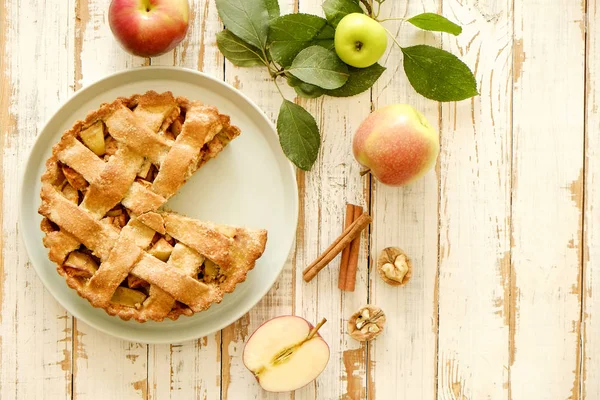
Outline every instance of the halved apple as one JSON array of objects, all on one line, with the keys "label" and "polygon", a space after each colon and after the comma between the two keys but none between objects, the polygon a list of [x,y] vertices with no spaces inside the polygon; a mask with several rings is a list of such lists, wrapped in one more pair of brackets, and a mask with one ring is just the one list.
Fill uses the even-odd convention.
[{"label": "halved apple", "polygon": [[80,136],[84,144],[98,156],[102,156],[105,152],[104,127],[102,120],[97,122],[81,132]]},{"label": "halved apple", "polygon": [[296,390],[308,384],[318,377],[327,365],[330,354],[329,346],[317,332],[326,321],[324,318],[315,328],[303,318],[295,316],[282,316],[270,320],[261,325],[252,335],[245,346],[243,354],[243,361],[245,365],[254,375],[263,389],[270,392],[283,392]]}]

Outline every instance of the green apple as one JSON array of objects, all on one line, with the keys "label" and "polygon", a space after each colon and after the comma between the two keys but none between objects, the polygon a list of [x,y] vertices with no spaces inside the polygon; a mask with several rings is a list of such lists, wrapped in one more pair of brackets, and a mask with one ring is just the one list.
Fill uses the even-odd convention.
[{"label": "green apple", "polygon": [[381,24],[368,16],[360,13],[353,13],[345,16],[339,23],[336,29],[334,42],[336,51],[341,60],[347,64],[357,68],[366,68],[374,64],[382,57],[387,47],[387,37],[386,32]]}]

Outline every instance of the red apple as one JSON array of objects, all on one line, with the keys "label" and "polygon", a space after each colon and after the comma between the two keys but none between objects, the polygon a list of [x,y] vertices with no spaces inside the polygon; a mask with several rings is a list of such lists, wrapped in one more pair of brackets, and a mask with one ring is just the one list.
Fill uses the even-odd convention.
[{"label": "red apple", "polygon": [[401,186],[412,182],[420,178],[434,165],[439,153],[439,140],[438,133],[421,113],[409,105],[403,104],[395,104],[376,110],[360,125],[354,137],[353,144],[353,152],[356,160],[365,167],[383,184],[394,186]]},{"label": "red apple", "polygon": [[189,14],[189,5],[187,0],[111,0],[108,17],[111,30],[121,45],[130,53],[143,57],[154,57],[169,51],[178,45],[185,36],[188,28]]},{"label": "red apple", "polygon": [[261,325],[251,336],[247,342],[243,352],[243,361],[245,365],[254,375],[263,389],[272,392],[292,391],[302,387],[311,382],[323,371],[328,362],[330,353],[328,345],[318,333],[319,328],[326,322],[324,318],[315,328],[303,318],[295,316],[281,316],[270,320]]}]

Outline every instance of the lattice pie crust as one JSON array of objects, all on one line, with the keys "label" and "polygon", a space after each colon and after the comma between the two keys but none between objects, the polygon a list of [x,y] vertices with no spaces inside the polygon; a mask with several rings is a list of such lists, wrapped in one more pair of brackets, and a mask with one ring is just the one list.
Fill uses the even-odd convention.
[{"label": "lattice pie crust", "polygon": [[127,320],[133,318],[138,321],[173,319],[205,310],[213,303],[221,301],[224,294],[232,292],[246,277],[264,251],[267,238],[267,231],[222,225],[195,220],[161,209],[195,171],[212,158],[218,155],[229,142],[240,134],[239,129],[231,124],[228,116],[220,114],[216,108],[181,97],[176,98],[169,92],[159,94],[150,90],[146,94],[117,99],[88,114],[85,120],[76,122],[53,148],[52,156],[47,160],[42,182],[40,214],[44,217],[41,226],[45,236],[43,243],[49,250],[49,258],[58,265],[57,271],[65,277],[67,284],[94,306]]}]

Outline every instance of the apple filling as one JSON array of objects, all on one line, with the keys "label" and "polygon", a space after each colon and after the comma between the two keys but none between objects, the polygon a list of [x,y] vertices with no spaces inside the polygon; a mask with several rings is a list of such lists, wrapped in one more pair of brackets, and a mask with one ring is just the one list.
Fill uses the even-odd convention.
[{"label": "apple filling", "polygon": [[210,260],[207,259],[202,266],[198,276],[200,281],[201,280],[206,283],[221,283],[227,278],[219,266]]},{"label": "apple filling", "polygon": [[[45,217],[41,224],[44,246],[49,250],[48,257],[58,265],[59,273],[65,277],[67,284],[92,304],[124,319],[134,318],[141,322],[150,319],[159,321],[202,311],[231,291],[241,282],[263,252],[267,234],[262,230],[219,227],[225,234],[240,235],[240,240],[235,242],[211,231],[215,238],[205,238],[203,232],[212,230],[210,223],[200,222],[200,234],[190,239],[186,231],[195,232],[193,220],[158,211],[199,167],[215,156],[234,138],[240,134],[240,129],[230,124],[229,116],[219,114],[216,108],[165,92],[161,94],[149,90],[146,94],[117,99],[89,113],[85,119],[74,124],[53,147],[42,182],[40,214]],[[122,309],[129,306],[138,309],[143,306],[142,312]],[[201,253],[208,253],[215,261],[206,259]],[[182,242],[168,235],[167,231],[180,238]],[[244,246],[245,253],[237,249],[237,245]],[[108,302],[113,292],[112,307]],[[229,253],[227,246],[235,247]]]},{"label": "apple filling", "polygon": [[105,154],[106,150],[105,140],[106,132],[106,127],[102,121],[98,121],[93,124],[80,132],[80,137],[83,143],[98,156],[101,157]]},{"label": "apple filling", "polygon": [[[151,255],[162,261],[176,266],[181,265],[190,265],[187,263],[179,263],[177,259],[187,256],[186,252],[192,251],[167,234],[162,235],[145,226],[136,220],[134,224],[139,227],[136,242]],[[83,245],[75,242],[72,250],[65,255],[61,267],[66,275],[86,283],[97,271],[101,262],[92,252]],[[150,283],[136,276],[129,274],[116,290],[111,300],[113,304],[127,307],[140,308],[150,293]],[[185,272],[194,276],[200,281],[209,284],[222,283],[227,277],[224,270],[212,261],[195,253],[199,264],[195,269]],[[116,230],[120,231],[129,221],[128,211],[120,206],[110,210],[101,221],[111,226]],[[43,219],[42,224],[42,229],[50,238],[52,233],[60,234],[60,229],[48,219]],[[178,308],[188,308],[183,304],[177,304]],[[183,251],[178,246],[185,247],[187,251]],[[175,249],[179,248],[179,252]]]}]

